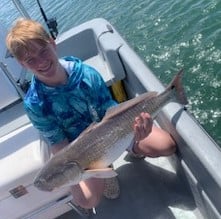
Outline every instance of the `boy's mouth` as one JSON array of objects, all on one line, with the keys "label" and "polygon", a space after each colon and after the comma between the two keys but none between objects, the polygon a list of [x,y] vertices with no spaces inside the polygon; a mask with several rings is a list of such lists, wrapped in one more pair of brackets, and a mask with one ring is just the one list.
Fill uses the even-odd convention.
[{"label": "boy's mouth", "polygon": [[43,68],[39,69],[39,71],[45,74],[47,74],[50,69],[51,69],[52,63],[50,63],[50,64],[46,66]]}]

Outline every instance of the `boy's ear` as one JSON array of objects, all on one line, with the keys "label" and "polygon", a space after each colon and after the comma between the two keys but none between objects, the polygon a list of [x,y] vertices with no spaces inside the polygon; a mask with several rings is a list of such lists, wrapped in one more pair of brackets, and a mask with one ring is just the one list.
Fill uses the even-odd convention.
[{"label": "boy's ear", "polygon": [[49,41],[53,47],[56,48],[56,44],[54,39],[52,38],[51,37]]},{"label": "boy's ear", "polygon": [[22,67],[26,68],[23,62],[19,62]]},{"label": "boy's ear", "polygon": [[28,69],[29,69],[25,64],[23,61],[19,61],[19,63],[23,68]]},{"label": "boy's ear", "polygon": [[19,59],[17,60],[22,67],[26,68],[26,67],[23,61]]}]

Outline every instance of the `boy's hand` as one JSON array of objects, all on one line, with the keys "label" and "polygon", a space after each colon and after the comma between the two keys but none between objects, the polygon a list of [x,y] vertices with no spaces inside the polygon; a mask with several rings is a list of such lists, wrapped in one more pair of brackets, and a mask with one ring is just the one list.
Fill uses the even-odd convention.
[{"label": "boy's hand", "polygon": [[135,138],[136,141],[140,141],[142,140],[150,134],[152,130],[153,122],[152,118],[151,118],[150,114],[142,112],[139,116],[135,118],[134,126]]}]

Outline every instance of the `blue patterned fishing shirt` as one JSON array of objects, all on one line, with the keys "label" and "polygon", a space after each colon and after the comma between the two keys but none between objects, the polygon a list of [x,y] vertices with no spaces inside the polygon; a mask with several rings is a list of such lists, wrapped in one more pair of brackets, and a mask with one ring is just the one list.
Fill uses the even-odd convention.
[{"label": "blue patterned fishing shirt", "polygon": [[51,87],[47,86],[41,82],[34,76],[33,76],[31,85],[24,100],[24,106],[28,116],[33,124],[47,140],[50,145],[58,143],[65,139],[72,141],[86,128],[94,121],[100,121],[108,108],[117,104],[112,98],[108,89],[99,73],[91,67],[82,63],[82,61],[75,57],[69,56],[59,60],[62,65],[65,69],[68,75],[68,81],[65,85],[61,85],[56,87]]}]

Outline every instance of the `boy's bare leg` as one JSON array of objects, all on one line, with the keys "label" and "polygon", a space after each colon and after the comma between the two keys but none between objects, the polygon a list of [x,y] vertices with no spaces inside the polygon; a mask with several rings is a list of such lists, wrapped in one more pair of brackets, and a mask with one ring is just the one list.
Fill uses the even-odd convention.
[{"label": "boy's bare leg", "polygon": [[90,209],[97,206],[99,203],[103,195],[104,187],[104,179],[92,178],[82,181],[77,185],[71,187],[71,192],[73,196],[73,200],[74,204],[78,205],[83,208],[88,209]]}]

